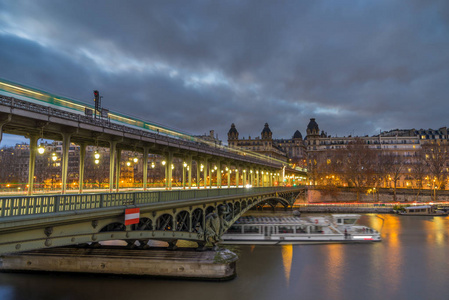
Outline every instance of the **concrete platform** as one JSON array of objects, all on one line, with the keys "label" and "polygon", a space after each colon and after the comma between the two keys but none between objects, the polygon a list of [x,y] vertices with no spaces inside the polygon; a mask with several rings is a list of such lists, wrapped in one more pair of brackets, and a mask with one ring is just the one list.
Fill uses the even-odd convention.
[{"label": "concrete platform", "polygon": [[236,277],[236,262],[238,258],[236,254],[228,250],[210,251],[199,252],[189,248],[180,248],[174,251],[170,251],[162,248],[152,248],[144,250],[113,246],[103,246],[99,248],[64,247],[24,252],[0,256],[0,271],[15,272],[62,272],[112,274],[142,276],[149,276],[208,280],[228,280]]}]

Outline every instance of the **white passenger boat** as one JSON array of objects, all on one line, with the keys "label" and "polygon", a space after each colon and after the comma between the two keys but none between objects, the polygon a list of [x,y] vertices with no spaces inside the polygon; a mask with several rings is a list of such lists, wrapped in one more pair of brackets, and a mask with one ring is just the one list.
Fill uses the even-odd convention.
[{"label": "white passenger boat", "polygon": [[406,210],[399,212],[397,213],[401,215],[414,216],[447,216],[448,214],[449,213],[438,209],[434,206],[430,205],[426,205],[422,206],[412,206],[403,208]]},{"label": "white passenger boat", "polygon": [[256,217],[248,216],[239,218],[222,236],[222,244],[295,244],[318,243],[361,243],[381,241],[380,233],[374,229],[361,225],[355,225],[360,216],[356,214],[334,214],[330,216],[311,216],[303,218],[295,217]]}]

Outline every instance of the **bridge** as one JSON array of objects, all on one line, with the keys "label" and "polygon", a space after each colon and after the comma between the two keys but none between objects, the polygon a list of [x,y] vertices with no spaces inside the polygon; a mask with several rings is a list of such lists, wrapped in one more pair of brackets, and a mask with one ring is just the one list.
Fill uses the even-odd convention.
[{"label": "bridge", "polygon": [[[140,245],[147,245],[149,240],[159,240],[168,242],[170,249],[175,249],[177,240],[186,240],[195,242],[203,249],[206,245],[210,234],[219,236],[243,214],[252,208],[268,204],[274,207],[279,204],[284,208],[291,207],[298,195],[306,193],[304,187],[261,187],[257,188],[243,188],[158,191],[92,194],[22,196],[0,197],[0,255],[30,250],[89,243],[96,243],[109,240],[124,240],[131,244],[139,241]],[[137,224],[125,225],[125,209],[138,208],[140,212]],[[207,220],[212,217],[223,218],[218,221],[225,225],[218,230],[209,225]],[[221,208],[225,208],[223,217],[213,213]]]},{"label": "bridge", "polygon": [[[166,241],[171,249],[175,249],[177,240],[188,240],[198,243],[199,248],[205,247],[211,236],[218,237],[243,214],[252,208],[264,205],[291,207],[298,195],[306,191],[301,187],[283,187],[292,184],[291,177],[300,176],[307,177],[306,170],[293,168],[286,162],[252,152],[221,146],[166,127],[105,110],[97,118],[97,107],[4,80],[0,80],[0,143],[4,133],[26,136],[30,142],[27,196],[15,195],[0,197],[0,254],[86,243],[93,244],[109,240],[124,240],[131,244],[147,245],[150,239]],[[34,194],[34,184],[37,144],[39,139],[62,141],[62,165],[61,170],[62,186],[60,194]],[[87,146],[105,147],[109,149],[109,192],[84,193],[84,164]],[[121,151],[142,152],[143,162],[143,180],[141,190],[130,192],[119,192]],[[163,156],[165,164],[165,191],[149,190],[147,184],[149,154]],[[70,143],[80,144],[79,181],[79,190],[77,194],[67,194],[67,180]],[[172,165],[175,158],[181,158],[184,162],[182,190],[172,190]],[[134,209],[136,222],[132,224],[125,223],[125,210]],[[196,166],[195,190],[192,182],[193,162]],[[209,224],[213,218],[221,225],[219,229]],[[222,174],[227,176],[227,186],[222,184]],[[231,177],[234,183],[231,187]]]},{"label": "bridge", "polygon": [[192,177],[193,161],[196,166],[196,187],[199,188],[201,181],[203,186],[211,188],[213,176],[217,187],[222,187],[222,171],[226,169],[228,189],[232,178],[236,187],[248,185],[259,187],[270,186],[288,181],[294,176],[307,176],[306,170],[292,168],[285,162],[256,153],[222,146],[158,125],[129,117],[118,113],[106,111],[103,118],[91,113],[96,109],[87,104],[0,79],[0,143],[4,133],[26,136],[30,141],[30,150],[27,189],[28,196],[33,194],[37,145],[39,139],[62,141],[62,168],[61,172],[62,186],[61,193],[66,194],[70,143],[80,144],[79,181],[79,193],[83,193],[84,181],[84,166],[87,146],[105,147],[109,149],[109,192],[119,192],[121,150],[135,151],[143,155],[143,171],[142,190],[147,191],[148,171],[148,154],[155,154],[164,157],[165,169],[165,189],[172,190],[172,165],[175,157],[182,159],[187,172],[183,172],[183,187],[192,188]]}]

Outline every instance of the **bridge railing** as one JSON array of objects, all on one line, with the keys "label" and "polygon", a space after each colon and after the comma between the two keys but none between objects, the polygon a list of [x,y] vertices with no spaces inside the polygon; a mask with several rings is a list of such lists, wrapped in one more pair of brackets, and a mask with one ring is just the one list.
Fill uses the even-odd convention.
[{"label": "bridge railing", "polygon": [[34,215],[81,210],[123,206],[132,205],[138,205],[162,202],[199,199],[232,195],[248,195],[266,192],[282,192],[299,188],[269,187],[257,187],[253,188],[208,189],[196,190],[155,191],[137,192],[110,193],[90,194],[45,195],[33,196],[10,196],[0,197],[0,218],[17,216]]}]

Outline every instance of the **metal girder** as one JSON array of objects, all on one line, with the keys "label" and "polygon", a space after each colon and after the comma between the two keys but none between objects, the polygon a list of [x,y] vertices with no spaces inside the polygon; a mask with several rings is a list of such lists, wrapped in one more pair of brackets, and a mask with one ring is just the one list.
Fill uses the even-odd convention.
[{"label": "metal girder", "polygon": [[[151,239],[166,241],[173,247],[177,240],[190,240],[202,245],[206,244],[206,217],[221,205],[228,206],[225,218],[229,226],[223,229],[223,232],[243,214],[253,207],[269,201],[279,202],[285,207],[293,204],[292,192],[272,192],[264,194],[246,195],[239,195],[214,198],[141,205],[139,224],[124,226],[124,210],[130,206],[93,209],[85,211],[74,211],[30,216],[14,217],[8,218],[0,224],[0,254],[19,252],[23,251],[76,244],[93,243],[110,240],[125,240],[131,243],[135,241],[147,241]],[[301,190],[297,189],[293,195],[299,194]],[[282,197],[286,195],[289,199]]]}]

